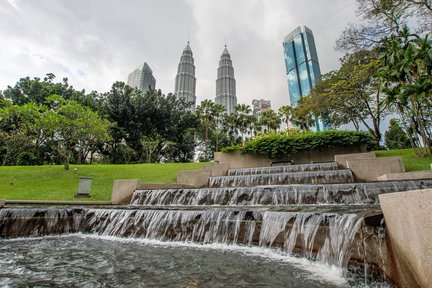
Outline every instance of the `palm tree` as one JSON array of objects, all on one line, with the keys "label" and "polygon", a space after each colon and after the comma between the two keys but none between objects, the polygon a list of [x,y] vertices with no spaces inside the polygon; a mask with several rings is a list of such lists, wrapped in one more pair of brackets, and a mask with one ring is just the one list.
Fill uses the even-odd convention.
[{"label": "palm tree", "polygon": [[208,134],[209,128],[215,116],[214,110],[216,105],[212,100],[206,99],[201,102],[201,104],[197,106],[196,111],[197,116],[199,117],[201,122],[204,127],[205,131],[205,157],[208,161],[209,160],[208,153]]},{"label": "palm tree", "polygon": [[242,143],[244,143],[245,138],[245,134],[246,134],[252,122],[252,117],[251,113],[252,111],[249,105],[243,104],[237,104],[235,107],[235,113],[232,113],[235,115],[236,119],[236,124],[237,128],[241,135],[242,139]]},{"label": "palm tree", "polygon": [[267,127],[268,128],[264,130],[266,131],[264,132],[275,131],[280,127],[281,121],[280,117],[276,113],[273,109],[268,109],[260,113],[261,114],[259,120],[260,124]]},{"label": "palm tree", "polygon": [[282,118],[282,122],[284,122],[286,123],[286,127],[288,130],[290,123],[290,119],[292,115],[292,110],[293,110],[291,106],[289,105],[283,105],[285,106],[281,106],[278,111],[281,118]]},{"label": "palm tree", "polygon": [[223,105],[219,104],[214,104],[213,108],[213,112],[216,130],[216,143],[215,151],[217,152],[219,148],[219,129],[223,126],[224,114],[225,109]]}]

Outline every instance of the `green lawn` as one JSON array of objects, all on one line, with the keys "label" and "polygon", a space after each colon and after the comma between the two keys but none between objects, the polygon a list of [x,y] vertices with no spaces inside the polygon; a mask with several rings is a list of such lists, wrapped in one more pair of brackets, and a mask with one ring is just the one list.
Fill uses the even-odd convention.
[{"label": "green lawn", "polygon": [[413,149],[400,149],[398,150],[389,150],[375,151],[377,156],[377,157],[398,156],[402,156],[403,160],[406,171],[414,171],[431,170],[432,156],[430,155],[426,157],[420,157],[416,156]]},{"label": "green lawn", "polygon": [[[110,201],[112,188],[113,180],[118,179],[139,179],[143,182],[152,183],[175,183],[177,172],[181,170],[198,170],[209,163],[168,163],[164,164],[140,164],[118,165],[71,165],[71,170],[65,171],[62,166],[26,166],[0,167],[0,199],[13,200],[78,200],[73,197],[77,192],[79,176],[89,176],[93,177],[93,184],[91,190],[92,197],[81,199],[87,201]],[[72,170],[77,167],[77,174]]]}]

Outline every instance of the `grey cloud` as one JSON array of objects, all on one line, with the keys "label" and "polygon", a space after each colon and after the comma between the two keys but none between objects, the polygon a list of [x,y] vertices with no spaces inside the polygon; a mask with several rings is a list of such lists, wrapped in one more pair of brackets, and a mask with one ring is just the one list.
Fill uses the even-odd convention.
[{"label": "grey cloud", "polygon": [[[335,40],[347,23],[355,20],[354,13],[355,0],[308,0],[304,1],[290,0],[222,0],[218,1],[204,0],[117,1],[113,0],[74,1],[58,0],[18,1],[0,2],[0,37],[5,46],[0,53],[0,90],[15,83],[21,76],[42,77],[51,71],[60,78],[69,77],[70,83],[79,89],[107,91],[115,80],[126,81],[128,73],[146,61],[153,70],[157,81],[157,85],[164,93],[173,92],[175,76],[180,55],[188,39],[188,30],[195,61],[196,69],[198,102],[208,97],[214,100],[216,72],[226,36],[235,71],[238,101],[250,105],[253,98],[271,99],[274,109],[289,102],[283,60],[282,45],[283,37],[298,25],[306,25],[313,30],[318,51],[322,73],[337,68],[340,55],[333,50]],[[42,61],[34,55],[40,55],[48,60]],[[26,48],[28,53],[22,53]]]}]

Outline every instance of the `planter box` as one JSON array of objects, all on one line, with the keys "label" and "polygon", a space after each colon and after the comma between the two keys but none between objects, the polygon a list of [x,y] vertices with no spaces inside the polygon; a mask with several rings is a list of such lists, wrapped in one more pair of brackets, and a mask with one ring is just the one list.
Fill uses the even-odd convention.
[{"label": "planter box", "polygon": [[243,154],[239,151],[235,151],[226,153],[220,152],[215,152],[214,159],[220,163],[229,164],[229,168],[247,168],[271,166],[272,162],[286,162],[293,161],[293,164],[303,164],[325,162],[334,162],[334,155],[343,154],[358,153],[365,152],[365,147],[357,146],[344,146],[346,147],[331,148],[320,150],[303,151],[280,159],[270,159],[266,156],[261,154],[256,154],[248,152]]}]

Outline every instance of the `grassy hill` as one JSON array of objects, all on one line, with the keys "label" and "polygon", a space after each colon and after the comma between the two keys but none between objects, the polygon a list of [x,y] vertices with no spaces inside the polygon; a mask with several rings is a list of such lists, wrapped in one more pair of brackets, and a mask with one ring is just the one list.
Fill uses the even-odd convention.
[{"label": "grassy hill", "polygon": [[416,156],[414,150],[410,148],[410,149],[387,150],[377,151],[376,152],[377,157],[400,156],[402,157],[406,171],[414,171],[431,170],[432,156],[430,155],[427,157],[420,157]]},{"label": "grassy hill", "polygon": [[[112,188],[113,180],[118,179],[139,179],[143,182],[154,183],[176,183],[177,172],[183,170],[197,170],[209,163],[167,163],[165,164],[140,164],[118,165],[71,165],[71,170],[65,171],[62,166],[24,166],[0,167],[0,199],[13,200],[78,200],[73,197],[77,192],[79,176],[89,176],[93,177],[93,183],[91,191],[92,198],[82,199],[88,201],[110,201]],[[76,166],[77,172],[72,171]]]}]

